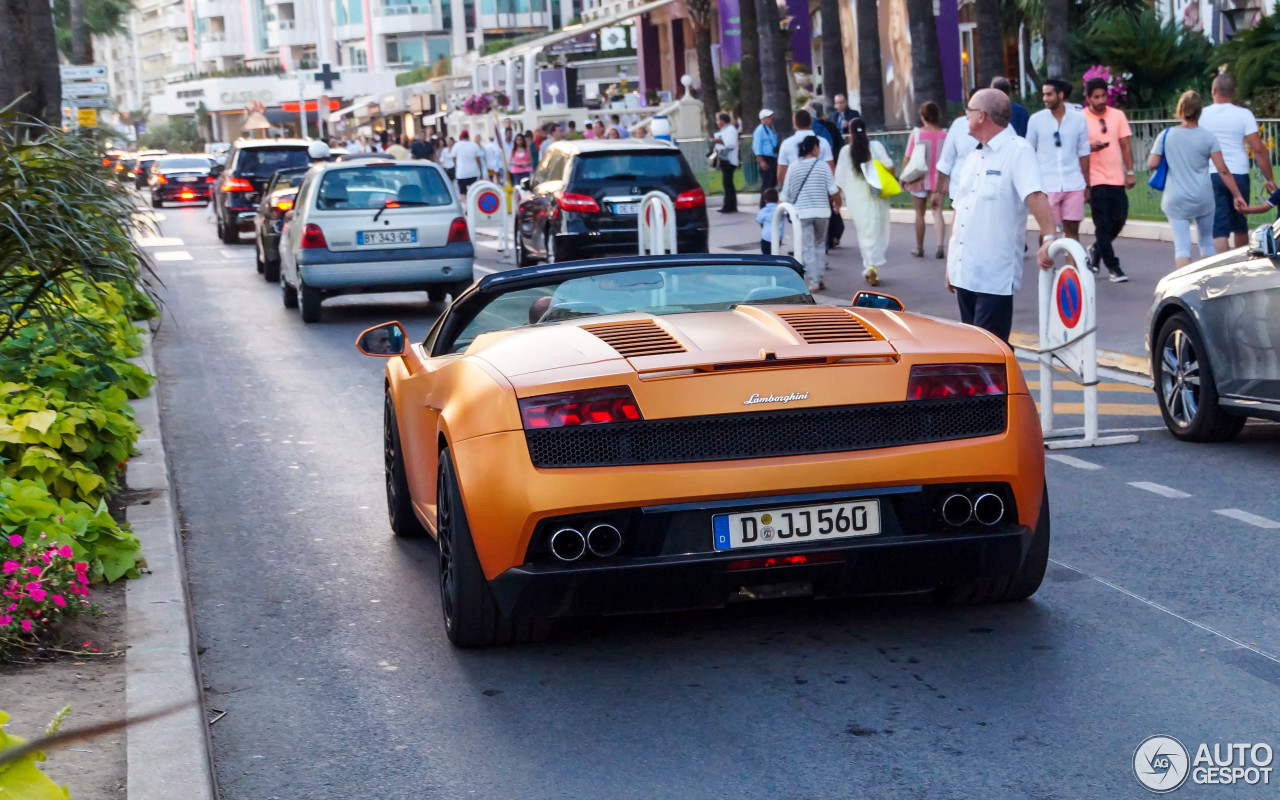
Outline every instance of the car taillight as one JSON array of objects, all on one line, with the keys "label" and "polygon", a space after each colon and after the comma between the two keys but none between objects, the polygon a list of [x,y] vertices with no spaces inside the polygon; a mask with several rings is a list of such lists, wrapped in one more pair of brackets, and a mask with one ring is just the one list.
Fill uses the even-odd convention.
[{"label": "car taillight", "polygon": [[110,166],[110,159],[108,158],[104,158],[102,162],[103,166]]},{"label": "car taillight", "polygon": [[222,192],[251,192],[255,190],[253,186],[247,179],[236,177],[231,177],[226,181],[221,189]]},{"label": "car taillight", "polygon": [[122,172],[125,168],[123,164],[116,164],[114,169],[118,172]]},{"label": "car taillight", "polygon": [[679,194],[676,198],[674,205],[676,210],[706,207],[706,198],[705,193],[702,188],[698,188]]},{"label": "car taillight", "polygon": [[139,167],[135,169],[135,174],[139,175],[143,174],[143,168]]},{"label": "car taillight", "polygon": [[461,216],[452,220],[449,230],[447,241],[450,244],[470,241],[469,232],[466,219]]},{"label": "car taillight", "polygon": [[189,200],[194,199],[194,193],[189,189],[185,189],[180,192],[180,200]]},{"label": "car taillight", "polygon": [[166,177],[162,175],[156,175],[155,180],[157,184],[165,184],[169,182]]},{"label": "car taillight", "polygon": [[214,176],[210,175],[211,176],[206,176],[205,182],[210,184],[215,182],[215,180],[216,180]]},{"label": "car taillight", "polygon": [[301,249],[327,249],[327,242],[324,234],[321,228],[317,224],[311,223],[307,223],[303,232],[300,245]]},{"label": "car taillight", "polygon": [[542,429],[603,423],[636,421],[644,419],[630,389],[623,386],[598,389],[590,389],[525,398],[518,400],[525,429]]},{"label": "car taillight", "polygon": [[912,366],[907,393],[907,400],[922,400],[969,397],[1007,394],[1007,376],[1004,364],[942,364]]},{"label": "car taillight", "polygon": [[600,212],[600,208],[596,200],[592,196],[563,191],[554,193],[559,206],[563,210],[569,212],[596,213]]},{"label": "car taillight", "polygon": [[780,567],[844,562],[844,556],[837,553],[815,553],[806,555],[778,556],[746,559],[730,561],[725,567],[725,571],[739,571]]}]

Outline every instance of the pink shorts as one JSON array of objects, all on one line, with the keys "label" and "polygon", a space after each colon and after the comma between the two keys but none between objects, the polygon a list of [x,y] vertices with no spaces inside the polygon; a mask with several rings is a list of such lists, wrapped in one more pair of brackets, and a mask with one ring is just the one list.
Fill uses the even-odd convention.
[{"label": "pink shorts", "polygon": [[1059,224],[1065,221],[1082,221],[1084,217],[1084,190],[1077,191],[1057,192],[1048,192],[1048,198],[1054,221]]}]

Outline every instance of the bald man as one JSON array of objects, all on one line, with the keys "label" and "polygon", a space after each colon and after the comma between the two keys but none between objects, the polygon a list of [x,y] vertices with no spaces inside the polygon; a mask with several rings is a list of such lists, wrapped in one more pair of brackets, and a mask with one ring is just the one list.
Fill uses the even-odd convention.
[{"label": "bald man", "polygon": [[955,189],[955,220],[948,250],[947,289],[956,294],[962,321],[988,330],[1007,343],[1012,327],[1012,296],[1020,286],[1028,210],[1036,218],[1043,240],[1036,256],[1041,269],[1054,266],[1047,249],[1057,234],[1033,147],[1010,128],[1011,106],[1009,98],[997,89],[982,89],[973,94],[966,111],[969,131],[979,145],[958,170]]}]

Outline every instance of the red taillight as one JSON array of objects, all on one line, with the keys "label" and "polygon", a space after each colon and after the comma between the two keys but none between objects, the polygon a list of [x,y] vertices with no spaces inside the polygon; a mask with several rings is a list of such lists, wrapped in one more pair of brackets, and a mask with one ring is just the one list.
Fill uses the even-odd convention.
[{"label": "red taillight", "polygon": [[276,209],[282,212],[286,212],[293,209],[294,205],[294,196],[278,199],[275,205]]},{"label": "red taillight", "polygon": [[555,193],[559,207],[566,212],[600,213],[600,208],[596,200],[592,196],[563,191]]},{"label": "red taillight", "polygon": [[461,216],[452,220],[449,230],[447,241],[450,244],[470,241],[469,232],[466,219]]},{"label": "red taillight", "polygon": [[182,200],[189,200],[194,199],[194,195],[192,191],[188,189],[185,189],[180,192],[179,199]]},{"label": "red taillight", "polygon": [[308,223],[305,228],[301,240],[300,248],[305,249],[327,249],[327,242],[324,234],[321,228],[316,224],[312,223]]},{"label": "red taillight", "polygon": [[907,400],[944,399],[1007,394],[1007,380],[1005,364],[943,364],[912,366],[907,393]]},{"label": "red taillight", "polygon": [[210,175],[211,176],[206,176],[205,182],[210,184],[215,182],[215,180],[216,180],[214,176]]},{"label": "red taillight", "polygon": [[523,424],[526,429],[541,429],[604,423],[637,421],[642,419],[642,415],[630,389],[624,386],[575,391],[520,399],[519,403]]},{"label": "red taillight", "polygon": [[843,562],[844,558],[838,553],[816,553],[805,555],[779,556],[737,560],[729,562],[725,567],[726,571],[738,571],[814,564]]},{"label": "red taillight", "polygon": [[143,174],[143,168],[139,167],[134,170],[135,174],[139,175]]},{"label": "red taillight", "polygon": [[166,177],[162,175],[155,175],[155,182],[158,184],[165,184],[169,182]]},{"label": "red taillight", "polygon": [[110,159],[108,158],[104,158],[102,162],[104,167],[105,166],[110,166]]},{"label": "red taillight", "polygon": [[705,207],[706,203],[706,198],[705,193],[701,188],[698,188],[679,194],[676,198],[674,205],[676,210],[699,208]]},{"label": "red taillight", "polygon": [[123,164],[116,164],[114,169],[118,172],[122,172],[125,168]]},{"label": "red taillight", "polygon": [[255,190],[253,186],[247,179],[236,177],[232,177],[227,179],[221,189],[222,192],[251,192]]}]

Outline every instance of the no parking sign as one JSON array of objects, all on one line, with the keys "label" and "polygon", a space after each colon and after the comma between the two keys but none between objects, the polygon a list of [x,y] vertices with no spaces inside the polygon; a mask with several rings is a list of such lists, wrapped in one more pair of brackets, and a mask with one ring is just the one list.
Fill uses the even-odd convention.
[{"label": "no parking sign", "polygon": [[498,192],[491,189],[483,189],[476,194],[474,198],[474,202],[477,213],[487,218],[488,221],[497,216],[501,207],[502,200]]},{"label": "no parking sign", "polygon": [[1084,337],[1094,327],[1093,314],[1093,281],[1083,278],[1076,266],[1065,264],[1057,269],[1053,276],[1048,336],[1045,344],[1056,349],[1052,352],[1056,359],[1077,373],[1082,373],[1085,359]]}]

